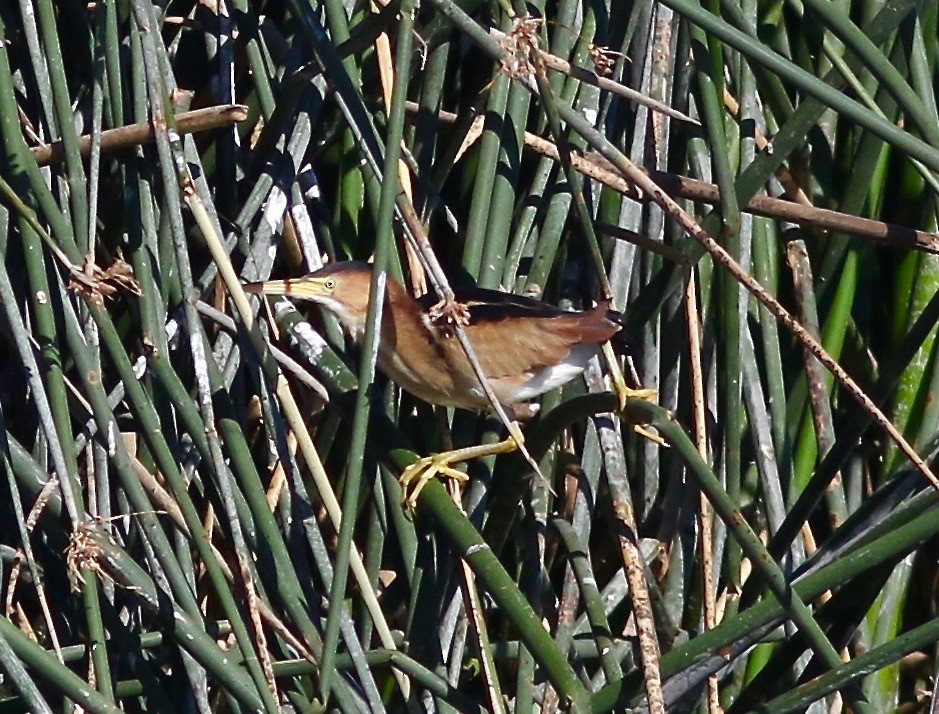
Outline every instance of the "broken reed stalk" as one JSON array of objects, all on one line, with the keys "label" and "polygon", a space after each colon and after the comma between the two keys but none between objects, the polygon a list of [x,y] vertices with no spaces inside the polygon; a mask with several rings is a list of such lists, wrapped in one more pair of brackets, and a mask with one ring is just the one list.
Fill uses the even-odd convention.
[{"label": "broken reed stalk", "polygon": [[[244,121],[248,115],[248,109],[245,105],[220,105],[176,114],[177,130],[180,134],[203,132]],[[155,135],[153,125],[149,122],[141,122],[103,131],[100,136],[102,153],[107,153],[151,142]],[[51,144],[30,148],[39,166],[58,163],[64,160],[65,153],[62,141],[58,141]],[[79,148],[82,156],[87,156],[91,150],[93,137],[89,133],[79,137]]]},{"label": "broken reed stalk", "polygon": [[[821,230],[843,233],[869,239],[894,247],[939,253],[939,236],[932,233],[781,199],[764,196],[755,196],[741,209],[750,214],[798,224]],[[655,182],[660,188],[674,198],[691,200],[714,205],[720,204],[719,186],[677,174],[639,169]],[[580,155],[571,154],[571,164],[578,172],[637,200],[650,200],[650,196],[637,190],[635,186],[624,178],[609,161],[597,154]],[[526,131],[524,137],[526,148],[553,159],[560,160],[556,144]],[[436,117],[442,122],[455,123],[457,114],[438,110]],[[407,109],[413,116],[421,110],[415,102],[408,102]]]}]

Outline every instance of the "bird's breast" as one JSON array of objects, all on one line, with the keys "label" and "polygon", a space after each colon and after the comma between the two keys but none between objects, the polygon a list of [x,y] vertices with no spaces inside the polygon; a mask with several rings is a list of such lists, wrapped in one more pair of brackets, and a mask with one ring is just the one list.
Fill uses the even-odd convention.
[{"label": "bird's breast", "polygon": [[427,402],[444,406],[452,406],[470,409],[481,408],[475,395],[459,385],[445,364],[430,353],[423,359],[418,355],[424,351],[418,343],[404,349],[390,347],[383,344],[379,350],[379,366],[385,374],[408,392]]}]

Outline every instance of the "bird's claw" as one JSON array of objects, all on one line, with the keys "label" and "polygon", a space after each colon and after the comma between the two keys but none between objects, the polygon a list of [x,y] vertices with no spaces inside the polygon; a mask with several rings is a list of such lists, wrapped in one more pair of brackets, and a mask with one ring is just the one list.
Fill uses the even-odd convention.
[{"label": "bird's claw", "polygon": [[413,509],[416,505],[418,497],[426,484],[436,476],[440,475],[461,482],[467,482],[468,476],[452,466],[453,464],[487,456],[509,453],[518,449],[519,440],[511,436],[498,443],[477,445],[437,454],[419,459],[404,469],[399,479],[402,490],[402,502],[407,509]]},{"label": "bird's claw", "polygon": [[[618,398],[620,412],[625,411],[629,399],[639,399],[655,403],[659,390],[647,388],[633,389],[627,385],[625,376],[617,360],[616,356],[610,343],[606,341],[602,348],[603,353],[608,365],[613,385],[613,390]],[[633,378],[638,380],[633,369]]]},{"label": "bird's claw", "polygon": [[426,484],[439,474],[461,483],[468,481],[468,475],[452,467],[451,464],[461,459],[450,453],[441,453],[419,459],[404,469],[399,479],[402,490],[402,502],[406,509],[414,509],[420,494]]},{"label": "bird's claw", "polygon": [[616,390],[619,401],[621,410],[625,410],[629,399],[639,399],[655,403],[658,395],[658,390],[649,388],[631,389],[624,384]]},{"label": "bird's claw", "polygon": [[[658,390],[649,388],[632,389],[623,382],[616,384],[616,393],[618,397],[620,406],[620,411],[625,412],[627,405],[629,399],[639,399],[654,403],[658,395]],[[645,438],[660,446],[667,447],[668,445],[662,437],[651,431],[644,424],[636,423],[632,423],[632,429],[636,434]]]},{"label": "bird's claw", "polygon": [[662,447],[668,447],[668,443],[659,435],[647,429],[645,425],[639,424],[632,424],[633,431],[637,434]]}]

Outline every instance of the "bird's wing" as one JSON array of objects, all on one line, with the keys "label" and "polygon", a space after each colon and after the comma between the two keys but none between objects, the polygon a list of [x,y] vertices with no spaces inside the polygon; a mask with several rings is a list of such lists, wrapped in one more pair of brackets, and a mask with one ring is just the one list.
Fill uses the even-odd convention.
[{"label": "bird's wing", "polygon": [[[457,296],[458,300],[469,308],[469,323],[466,327],[466,332],[472,344],[481,346],[476,352],[484,373],[491,379],[536,372],[540,369],[561,363],[568,357],[573,346],[579,344],[599,344],[608,339],[619,330],[620,326],[608,318],[609,307],[604,303],[587,312],[568,312],[543,303],[501,293],[491,293],[496,296],[505,296],[508,300],[475,299],[462,295]],[[445,359],[455,364],[465,365],[466,357],[456,336],[442,340]]]}]

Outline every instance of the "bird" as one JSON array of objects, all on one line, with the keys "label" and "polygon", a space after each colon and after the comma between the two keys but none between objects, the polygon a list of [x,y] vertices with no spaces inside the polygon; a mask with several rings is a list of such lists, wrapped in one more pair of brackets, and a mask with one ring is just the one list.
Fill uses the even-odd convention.
[{"label": "bird", "polygon": [[[454,311],[442,309],[442,302],[429,295],[415,299],[399,282],[388,275],[379,340],[377,362],[379,369],[406,391],[431,404],[481,411],[493,408],[460,341],[455,336],[454,319],[460,322],[497,400],[509,411],[576,378],[601,350],[603,344],[622,330],[622,319],[605,300],[586,311],[568,311],[546,303],[518,295],[480,288],[456,289]],[[245,284],[245,292],[307,300],[331,312],[354,341],[361,342],[365,334],[373,267],[361,261],[339,261],[299,278]],[[463,482],[467,476],[451,465],[472,458],[518,449],[518,438],[510,436],[502,442],[444,452],[419,460],[404,470],[400,478],[406,505],[413,507],[423,486],[438,473]],[[655,390],[628,390],[630,396],[651,399]]]}]

